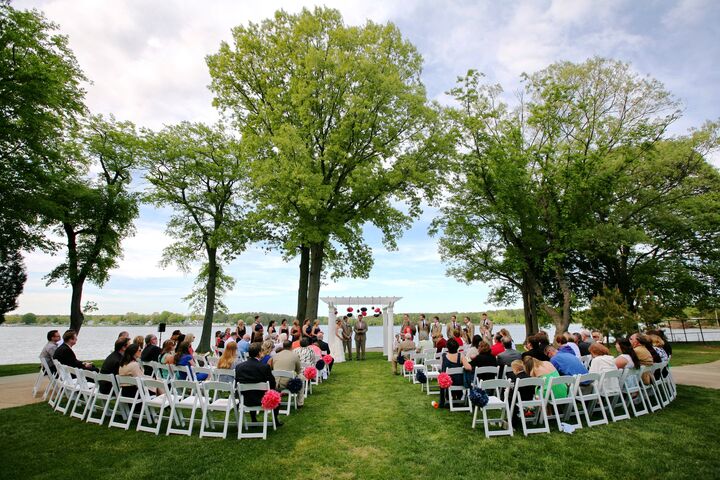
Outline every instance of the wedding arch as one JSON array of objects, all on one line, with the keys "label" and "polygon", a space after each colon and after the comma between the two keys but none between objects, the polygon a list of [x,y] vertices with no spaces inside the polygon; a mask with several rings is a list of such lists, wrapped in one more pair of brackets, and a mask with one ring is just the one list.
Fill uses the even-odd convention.
[{"label": "wedding arch", "polygon": [[320,299],[328,305],[328,335],[330,339],[335,335],[336,327],[336,307],[346,305],[350,306],[369,305],[381,308],[383,320],[383,353],[387,356],[388,360],[392,360],[392,348],[394,336],[393,328],[394,322],[394,304],[403,297],[321,297]]}]

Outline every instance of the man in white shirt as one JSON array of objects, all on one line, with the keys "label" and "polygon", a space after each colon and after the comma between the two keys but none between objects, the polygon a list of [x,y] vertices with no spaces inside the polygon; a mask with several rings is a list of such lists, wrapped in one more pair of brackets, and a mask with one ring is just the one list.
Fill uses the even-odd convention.
[{"label": "man in white shirt", "polygon": [[48,342],[43,348],[41,352],[40,357],[45,359],[52,373],[54,373],[55,369],[53,361],[53,357],[56,349],[61,338],[58,330],[52,330],[47,333],[47,338]]}]

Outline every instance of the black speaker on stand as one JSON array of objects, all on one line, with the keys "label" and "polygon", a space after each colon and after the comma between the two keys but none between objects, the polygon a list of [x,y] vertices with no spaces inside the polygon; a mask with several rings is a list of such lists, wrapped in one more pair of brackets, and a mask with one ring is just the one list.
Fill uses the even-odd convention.
[{"label": "black speaker on stand", "polygon": [[166,328],[166,323],[160,323],[158,327],[158,331],[160,335],[159,338],[159,344],[162,345],[162,333],[165,332]]}]

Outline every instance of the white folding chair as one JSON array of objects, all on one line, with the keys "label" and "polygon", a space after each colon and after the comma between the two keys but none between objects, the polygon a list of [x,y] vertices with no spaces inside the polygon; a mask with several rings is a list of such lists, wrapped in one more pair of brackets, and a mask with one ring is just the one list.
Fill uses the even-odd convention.
[{"label": "white folding chair", "polygon": [[[663,406],[654,376],[659,364],[655,364],[651,366],[642,366],[640,369],[640,386],[642,393],[651,412],[654,412],[663,408]],[[646,385],[642,380],[643,375],[647,372],[649,374],[650,382]]]},{"label": "white folding chair", "polygon": [[[70,416],[76,418],[83,420],[87,413],[87,409],[92,398],[94,391],[96,388],[96,376],[95,372],[76,369],[77,375],[76,381],[78,386],[73,406],[70,412]],[[81,411],[77,411],[79,405],[82,409]]]},{"label": "white folding chair", "polygon": [[[169,393],[169,387],[165,382],[148,377],[141,377],[140,380],[141,390],[140,390],[142,405],[137,424],[137,431],[143,431],[152,433],[159,435],[161,428],[165,409],[170,406]],[[143,423],[143,419],[147,421],[147,425]]]},{"label": "white folding chair", "polygon": [[407,350],[400,353],[404,359],[403,364],[399,365],[399,367],[402,371],[404,378],[412,382],[413,378],[413,371],[406,371],[404,367],[404,362],[409,360],[415,363],[415,350]]},{"label": "white folding chair", "polygon": [[53,364],[55,368],[55,372],[54,381],[50,384],[52,385],[48,394],[47,399],[48,402],[51,407],[55,408],[59,395],[62,390],[64,377],[63,377],[62,373],[64,366],[61,365],[58,360],[53,359]]},{"label": "white folding chair", "polygon": [[592,355],[584,355],[580,357],[580,359],[581,361],[586,368],[586,369],[589,368],[592,359]]},{"label": "white folding chair", "polygon": [[[516,381],[511,404],[511,412],[515,412],[516,408],[521,422],[523,433],[525,436],[536,433],[550,433],[548,420],[545,408],[545,380],[541,378],[521,378]],[[521,388],[531,386],[536,387],[536,396],[531,400],[523,400],[519,393]],[[525,409],[529,409],[534,412],[529,419],[525,416]],[[528,421],[536,425],[541,421],[541,426],[533,428],[528,428]]]},{"label": "white folding chair", "polygon": [[144,363],[144,372],[145,376],[146,376],[157,379],[157,374],[160,363],[156,361],[149,361]]},{"label": "white folding chair", "polygon": [[480,382],[480,375],[492,375],[492,378],[487,378],[487,380],[490,380],[499,378],[498,371],[499,373],[499,366],[486,366],[484,367],[476,367],[474,373],[473,381],[473,385],[479,386]]},{"label": "white folding chair", "polygon": [[663,373],[666,372],[667,362],[661,362],[663,363],[654,364],[651,380],[663,408],[670,404],[672,400],[670,391],[664,379]]},{"label": "white folding chair", "polygon": [[235,374],[235,369],[225,369],[213,368],[212,371],[212,381],[219,381],[227,383],[231,383],[234,390]]},{"label": "white folding chair", "polygon": [[174,372],[169,364],[158,363],[155,378],[158,380],[168,382],[175,378]]},{"label": "white folding chair", "polygon": [[[473,406],[473,414],[472,429],[476,426],[478,410],[482,411],[483,422],[486,439],[491,436],[508,435],[513,436],[513,430],[511,422],[511,413],[509,401],[509,395],[512,385],[509,380],[501,379],[488,380],[480,381],[480,387],[488,392],[493,391],[497,394],[488,396],[488,403],[483,407]],[[488,418],[488,410],[500,410],[501,414],[500,418]],[[495,429],[489,428],[493,424],[497,424],[505,428]]]},{"label": "white folding chair", "polygon": [[215,370],[209,367],[193,367],[192,370],[193,371],[193,375],[196,381],[200,381],[198,380],[197,380],[200,374],[205,374],[207,375],[206,380],[212,380],[213,378],[213,371]]},{"label": "white folding chair", "polygon": [[[294,400],[296,410],[297,408],[297,394],[292,393],[289,389],[285,388],[280,391],[281,397],[281,401],[279,413],[290,416],[292,404]],[[295,372],[283,370],[273,370],[272,372],[277,381],[284,377],[289,380],[295,378]]]},{"label": "white folding chair", "polygon": [[[65,414],[69,411],[78,393],[80,387],[76,378],[77,376],[77,369],[73,367],[69,367],[64,365],[58,364],[58,371],[61,377],[62,381],[60,388],[58,392],[54,407],[55,411]],[[63,404],[63,400],[67,401]]]},{"label": "white folding chair", "polygon": [[425,365],[426,384],[425,384],[427,395],[440,394],[440,389],[433,389],[431,384],[434,380],[437,384],[437,379],[439,375],[441,366],[441,360],[426,360]]},{"label": "white folding chair", "polygon": [[[106,416],[109,412],[111,406],[111,402],[119,396],[119,391],[114,374],[106,374],[96,373],[95,376],[97,386],[92,393],[92,396],[88,404],[86,419],[86,423],[96,423],[102,425]],[[98,406],[102,407],[100,418],[95,418],[93,414]],[[101,390],[106,390],[105,385],[109,386],[109,392],[102,393]]]},{"label": "white folding chair", "polygon": [[[600,394],[600,374],[594,373],[589,373],[576,376],[576,383],[574,388],[575,392],[575,398],[582,408],[583,413],[587,424],[590,427],[609,423],[605,412],[605,408],[602,407],[602,398]],[[592,416],[595,411],[599,411],[601,418],[592,421]],[[601,408],[597,409],[595,408],[599,404]]]},{"label": "white folding chair", "polygon": [[[202,410],[203,397],[201,391],[200,386],[197,382],[185,380],[175,380],[170,383],[169,388],[168,400],[170,401],[171,413],[171,418],[166,431],[166,435],[173,433],[191,436],[197,410]],[[190,417],[187,428],[181,428],[186,426],[183,410],[190,410]],[[172,426],[175,422],[175,427]]]},{"label": "white folding chair", "polygon": [[[574,388],[576,382],[576,378],[572,376],[560,376],[551,378],[545,393],[545,400],[546,404],[552,407],[553,413],[548,416],[548,420],[556,419],[558,430],[562,430],[562,423],[565,422],[569,424],[571,415],[575,415],[575,422],[570,424],[578,428],[582,428],[582,423],[576,403]],[[567,395],[563,398],[557,396],[553,387],[562,385],[566,387]],[[563,406],[565,411],[561,413]]]},{"label": "white folding chair", "polygon": [[[200,437],[215,437],[226,438],[231,413],[235,414],[235,423],[238,424],[237,400],[235,396],[235,389],[233,384],[225,382],[213,381],[205,381],[202,388],[203,400],[201,404],[202,414]],[[222,432],[210,431],[216,427],[212,414],[213,412],[224,412],[223,427]]]},{"label": "white folding chair", "polygon": [[649,411],[640,385],[642,381],[637,369],[624,369],[622,377],[620,381],[622,391],[628,402],[635,417],[647,414]]},{"label": "white folding chair", "polygon": [[187,365],[172,365],[171,368],[175,373],[174,378],[179,380],[195,382],[195,377],[193,372],[193,368]]},{"label": "white folding chair", "polygon": [[[599,382],[600,388],[600,395],[604,401],[604,407],[606,408],[611,420],[615,422],[621,420],[629,419],[630,417],[628,408],[621,390],[620,383],[623,373],[621,370],[604,371]],[[619,406],[623,410],[618,414],[616,411]],[[603,408],[603,404],[599,404],[599,408]]]},{"label": "white folding chair", "polygon": [[46,386],[44,395],[43,396],[43,400],[46,396],[46,394],[54,376],[45,358],[40,357],[40,367],[39,374],[35,382],[32,392],[32,396],[36,397],[40,386],[44,378],[47,377],[49,381],[48,385]]},{"label": "white folding chair", "polygon": [[[135,414],[135,407],[141,404],[140,394],[141,386],[138,377],[116,375],[116,380],[120,393],[116,399],[114,408],[108,426],[111,427],[120,427],[128,430]],[[135,387],[135,393],[131,396],[127,396],[123,394],[123,387]],[[123,416],[124,422],[115,420],[119,412]]]},{"label": "white folding chair", "polygon": [[[263,409],[262,406],[249,406],[245,404],[245,393],[251,391],[260,391],[264,392],[270,389],[268,381],[260,383],[248,384],[237,383],[236,386],[239,398],[238,417],[239,417],[238,432],[238,439],[247,438],[259,438],[266,439],[268,425],[271,425],[275,430],[275,424],[273,412]],[[263,421],[245,421],[245,414],[253,412],[257,415],[261,413],[263,416]],[[252,426],[262,426],[262,432],[245,433],[242,429],[247,430]]]},{"label": "white folding chair", "polygon": [[[449,387],[447,392],[450,411],[452,412],[459,411],[464,411],[469,412],[473,410],[468,399],[467,390],[463,385],[456,385],[454,384]],[[446,373],[451,376],[457,375],[464,376],[464,371],[463,367],[446,368]],[[460,392],[461,394],[460,398],[456,400],[452,397],[454,392]]]}]

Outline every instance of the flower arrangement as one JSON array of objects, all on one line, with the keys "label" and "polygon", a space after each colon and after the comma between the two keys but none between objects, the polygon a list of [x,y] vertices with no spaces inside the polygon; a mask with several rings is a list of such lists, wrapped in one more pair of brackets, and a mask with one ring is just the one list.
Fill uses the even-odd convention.
[{"label": "flower arrangement", "polygon": [[404,369],[406,372],[410,372],[413,370],[414,366],[414,362],[411,360],[406,360],[404,363]]},{"label": "flower arrangement", "polygon": [[287,384],[287,388],[291,393],[296,394],[300,392],[301,391],[303,387],[303,380],[297,377],[289,380]]},{"label": "flower arrangement", "polygon": [[488,404],[489,398],[487,392],[480,388],[474,387],[469,390],[469,399],[471,403],[475,406],[482,408]]},{"label": "flower arrangement", "polygon": [[303,373],[306,379],[308,380],[312,380],[316,378],[317,376],[317,371],[316,367],[312,366],[309,366],[305,368]]},{"label": "flower arrangement", "polygon": [[416,379],[419,383],[423,384],[427,383],[427,378],[424,372],[422,371],[418,371],[416,375]]},{"label": "flower arrangement", "polygon": [[281,397],[280,393],[275,390],[268,390],[264,395],[261,401],[262,408],[266,410],[273,410],[278,407],[281,401]]},{"label": "flower arrangement", "polygon": [[321,359],[317,361],[315,366],[317,370],[322,370],[324,369],[326,365],[324,361],[324,360]]},{"label": "flower arrangement", "polygon": [[441,389],[446,389],[453,385],[452,378],[445,372],[443,372],[438,375],[438,383]]},{"label": "flower arrangement", "polygon": [[322,360],[328,365],[333,361],[333,357],[331,355],[327,354],[322,357]]}]

